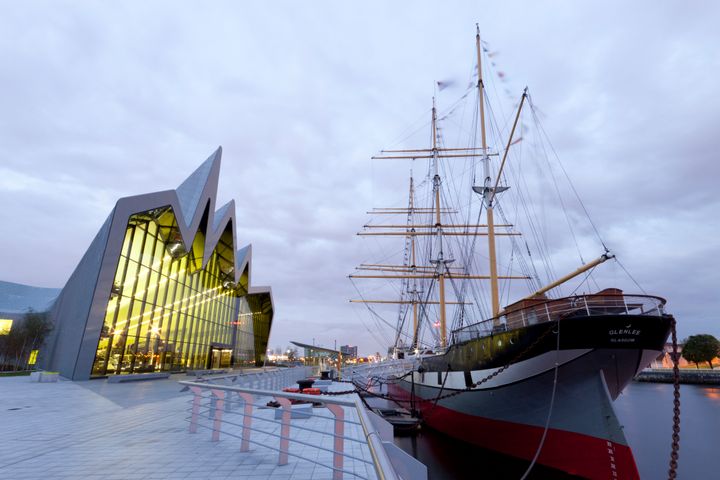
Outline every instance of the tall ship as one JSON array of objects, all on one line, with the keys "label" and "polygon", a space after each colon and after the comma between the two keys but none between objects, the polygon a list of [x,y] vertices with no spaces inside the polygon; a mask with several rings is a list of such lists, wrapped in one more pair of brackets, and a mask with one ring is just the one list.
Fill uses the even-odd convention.
[{"label": "tall ship", "polygon": [[[467,90],[444,112],[437,107],[435,96],[429,115],[429,145],[416,149],[406,147],[382,151],[372,159],[393,163],[409,161],[411,174],[403,206],[373,208],[370,220],[358,235],[371,237],[380,250],[379,260],[360,264],[350,276],[359,297],[350,301],[365,304],[379,330],[392,332],[390,359],[374,365],[356,385],[366,388],[374,384],[386,385],[388,397],[414,410],[428,427],[475,445],[536,463],[586,478],[640,478],[632,453],[612,404],[632,378],[661,353],[674,321],[663,298],[646,294],[628,294],[619,289],[600,285],[610,278],[601,270],[611,264],[627,272],[604,243],[544,132],[539,111],[526,88],[504,120],[488,96],[483,63],[494,62],[477,29],[473,71]],[[470,137],[449,146],[449,123]],[[595,260],[585,260],[582,251],[595,248]],[[545,207],[548,198],[558,196],[558,208]],[[576,267],[557,272],[574,258],[579,257]],[[461,110],[471,119],[465,122],[455,114]],[[559,252],[553,252],[551,243],[559,244]],[[396,254],[382,255],[384,247]],[[562,200],[567,192],[573,201]]]}]

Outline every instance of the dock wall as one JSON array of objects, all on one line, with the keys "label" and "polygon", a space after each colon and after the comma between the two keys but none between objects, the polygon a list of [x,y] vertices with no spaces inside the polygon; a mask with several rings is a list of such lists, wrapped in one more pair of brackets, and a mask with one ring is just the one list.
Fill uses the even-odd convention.
[{"label": "dock wall", "polygon": [[[685,384],[720,385],[720,370],[692,369],[680,369],[680,383]],[[645,369],[635,377],[634,381],[644,382],[667,383],[673,383],[673,369]]]}]

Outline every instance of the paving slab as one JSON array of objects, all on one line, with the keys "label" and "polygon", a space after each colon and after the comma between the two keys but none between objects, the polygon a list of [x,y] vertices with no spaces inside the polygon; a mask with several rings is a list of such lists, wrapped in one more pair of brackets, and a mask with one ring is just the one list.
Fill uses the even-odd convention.
[{"label": "paving slab", "polygon": [[[256,413],[269,419],[262,432],[252,432],[250,452],[240,452],[241,407],[225,412],[224,419],[239,425],[224,425],[219,443],[210,441],[211,420],[204,415],[197,434],[187,433],[191,394],[182,391],[178,381],[189,379],[182,373],[168,379],[124,383],[110,383],[105,380],[73,382],[61,379],[58,383],[31,383],[27,377],[5,377],[0,380],[0,478],[5,479],[123,479],[240,478],[250,480],[298,480],[332,478],[331,469],[291,456],[295,454],[332,466],[332,453],[308,446],[318,446],[332,450],[333,437],[313,432],[312,428],[328,432],[328,419],[333,417],[326,408],[314,408],[312,418],[292,420],[290,437],[304,443],[291,442],[289,464],[278,466],[278,452],[267,447],[276,445],[281,426],[274,421],[274,409],[261,410]],[[374,470],[363,461],[345,458],[345,469],[358,475],[345,474],[345,478],[375,478]],[[371,458],[366,443],[346,441],[346,452],[368,462]],[[345,424],[346,435],[361,439],[363,435],[359,425]],[[334,383],[330,391],[343,391],[351,388],[349,384]],[[346,408],[346,418],[357,421],[354,411]]]}]

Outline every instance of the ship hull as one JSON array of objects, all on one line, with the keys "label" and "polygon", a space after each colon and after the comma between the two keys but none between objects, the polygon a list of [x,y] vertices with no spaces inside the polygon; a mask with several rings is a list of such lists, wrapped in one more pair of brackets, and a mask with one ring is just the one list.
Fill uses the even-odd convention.
[{"label": "ship hull", "polygon": [[[527,460],[537,457],[538,463],[586,478],[640,478],[632,453],[612,406],[612,402],[632,378],[660,353],[669,332],[670,316],[642,317],[615,316],[576,318],[503,333],[454,345],[446,354],[424,359],[419,370],[388,384],[390,395],[409,403],[420,412],[425,425],[454,437],[482,447]],[[509,358],[503,345],[513,352],[512,359],[499,363],[497,357]],[[503,350],[487,353],[492,345]]]}]

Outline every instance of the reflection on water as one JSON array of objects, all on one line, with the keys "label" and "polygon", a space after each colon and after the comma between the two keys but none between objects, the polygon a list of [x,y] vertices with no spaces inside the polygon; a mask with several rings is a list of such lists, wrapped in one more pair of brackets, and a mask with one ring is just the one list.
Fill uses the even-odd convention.
[{"label": "reflection on water", "polygon": [[[480,478],[498,480],[516,480],[522,477],[527,469],[529,462],[486,450],[429,429],[423,429],[416,436],[396,435],[394,440],[395,444],[427,466],[429,480],[462,479]],[[578,478],[537,464],[526,478],[535,480],[552,479],[562,480]],[[372,407],[387,408],[394,408],[398,406],[393,403],[379,398],[368,398],[368,402]]]},{"label": "reflection on water", "polygon": [[[669,459],[671,449],[673,386],[669,384],[637,383],[630,384],[623,394],[615,401],[614,406],[622,424],[629,443],[633,450],[642,479],[667,478]],[[713,387],[693,385],[681,385],[681,422],[678,479],[691,479],[720,478],[720,456],[717,449],[718,433],[720,429],[720,387]]]},{"label": "reflection on water", "polygon": [[[616,401],[614,406],[634,454],[642,479],[667,478],[667,474],[671,447],[673,392],[671,384],[631,383]],[[527,467],[527,462],[480,449],[433,431],[425,429],[416,437],[395,437],[396,444],[428,466],[430,480],[478,478],[519,480]],[[717,446],[720,438],[720,387],[681,385],[681,416],[680,449],[678,479],[692,479],[720,478],[720,457]],[[541,467],[535,467],[528,478],[539,479],[551,479],[573,478],[559,472]],[[373,398],[373,403],[384,401]]]},{"label": "reflection on water", "polygon": [[[427,466],[430,480],[485,478],[486,479],[515,480],[520,479],[527,469],[529,462],[482,449],[431,430],[423,430],[416,436],[395,436],[395,443]],[[535,466],[527,478],[536,480],[545,479],[571,479],[578,478],[541,466]]]},{"label": "reflection on water", "polygon": [[719,404],[720,404],[720,388],[716,387],[698,387],[706,397],[710,399]]}]

